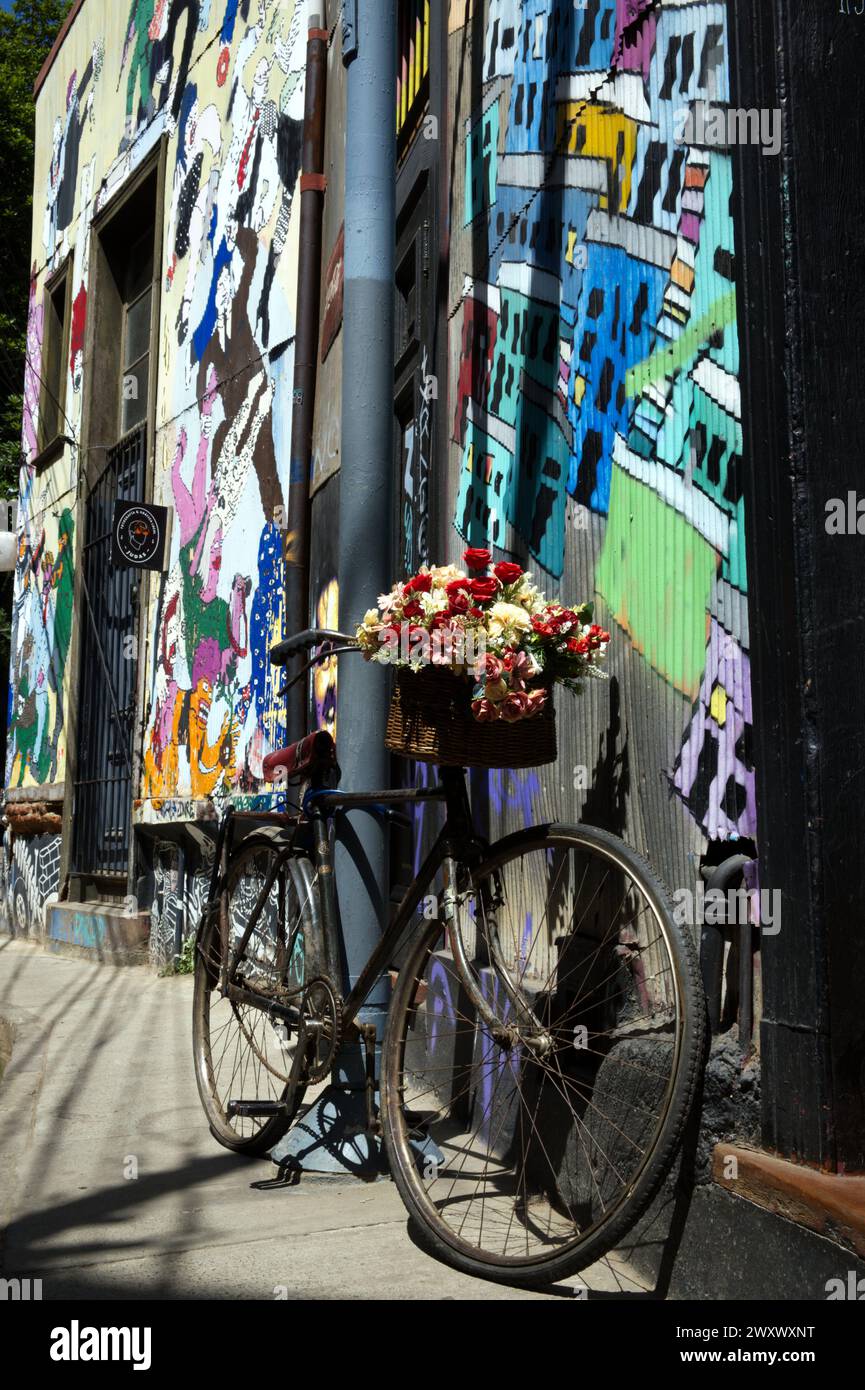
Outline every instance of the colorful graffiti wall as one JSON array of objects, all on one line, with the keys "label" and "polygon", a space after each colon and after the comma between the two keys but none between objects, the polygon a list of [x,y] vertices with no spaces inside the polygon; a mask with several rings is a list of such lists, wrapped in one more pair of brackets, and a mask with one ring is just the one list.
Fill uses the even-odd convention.
[{"label": "colorful graffiti wall", "polygon": [[[31,459],[37,450],[42,300],[46,278],[71,255],[74,305],[68,365],[66,433],[79,440],[92,221],[162,143],[165,147],[165,186],[157,244],[161,243],[158,372],[153,460],[153,500],[173,509],[172,551],[165,581],[151,585],[142,691],[145,733],[138,814],[142,820],[170,819],[189,802],[260,790],[262,758],[281,736],[281,712],[267,660],[268,647],[281,633],[292,384],[297,222],[308,8],[304,0],[142,0],[106,7],[87,0],[59,51],[38,100],[34,257],[25,441]],[[63,778],[65,692],[72,614],[78,449],[69,446],[56,464],[22,482],[21,551],[16,593],[16,632],[8,778],[10,785],[38,785]]]},{"label": "colorful graffiti wall", "polygon": [[561,701],[565,771],[542,776],[538,810],[558,814],[585,813],[646,847],[672,883],[688,882],[705,839],[755,835],[743,508],[730,154],[722,147],[686,143],[694,103],[730,100],[726,6],[713,0],[490,0],[450,4],[449,88],[454,97],[455,168],[464,181],[451,191],[451,513],[456,534],[473,544],[493,543],[533,566],[547,591],[595,601],[614,633],[610,684],[576,704]]}]

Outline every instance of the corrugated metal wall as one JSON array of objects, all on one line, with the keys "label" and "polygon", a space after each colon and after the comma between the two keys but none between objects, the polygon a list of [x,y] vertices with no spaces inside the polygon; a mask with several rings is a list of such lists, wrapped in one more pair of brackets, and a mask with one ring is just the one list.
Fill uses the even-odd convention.
[{"label": "corrugated metal wall", "polygon": [[583,818],[616,831],[647,853],[671,888],[692,887],[707,839],[755,835],[747,613],[730,158],[717,131],[700,117],[728,100],[727,17],[721,3],[660,4],[647,0],[480,0],[450,5],[449,72],[453,181],[450,198],[448,554],[458,556],[462,541],[490,542],[527,564],[548,593],[572,601],[594,598],[599,619],[612,629],[608,681],[578,699],[559,698],[560,760],[555,770],[490,776],[492,829],[539,817]]}]

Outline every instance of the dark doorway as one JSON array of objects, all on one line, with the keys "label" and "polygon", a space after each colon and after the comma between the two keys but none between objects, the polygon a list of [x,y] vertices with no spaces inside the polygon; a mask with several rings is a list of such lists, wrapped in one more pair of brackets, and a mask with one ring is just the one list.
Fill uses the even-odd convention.
[{"label": "dark doorway", "polygon": [[138,663],[138,612],[142,579],[136,571],[111,564],[111,533],[115,501],[146,500],[149,438],[153,416],[156,313],[156,237],[159,178],[155,163],[101,219],[97,228],[93,293],[97,311],[92,351],[94,384],[89,414],[83,525],[78,601],[80,641],[79,687],[71,871],[111,892],[122,891],[129,867]]}]

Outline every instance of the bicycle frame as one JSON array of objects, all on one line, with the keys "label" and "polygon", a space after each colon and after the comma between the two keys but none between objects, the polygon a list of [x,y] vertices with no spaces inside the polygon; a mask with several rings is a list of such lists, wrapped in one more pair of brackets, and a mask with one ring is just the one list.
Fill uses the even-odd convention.
[{"label": "bicycle frame", "polygon": [[[325,960],[332,974],[339,958],[339,925],[329,818],[356,807],[376,813],[392,805],[442,800],[447,808],[445,822],[395,914],[342,1006],[343,1026],[350,1028],[376,980],[380,977],[439,871],[444,870],[444,913],[446,930],[458,969],[474,1003],[487,1025],[504,1038],[506,1033],[478,989],[468,967],[459,926],[457,868],[479,861],[485,848],[474,832],[463,769],[442,767],[440,784],[431,788],[374,791],[355,793],[326,788],[310,788],[304,799],[306,822],[312,830],[312,856],[317,882]],[[287,816],[243,815],[228,810],[220,826],[207,908],[211,910],[218,890],[222,941],[221,990],[227,997],[293,1024],[298,1021],[299,1009],[278,1004],[234,982],[235,971],[279,873],[296,850],[297,831],[304,823]],[[233,821],[240,818],[272,823],[276,819],[296,827],[281,854],[277,855],[239,941],[230,955],[226,895],[220,888],[231,844]]]}]

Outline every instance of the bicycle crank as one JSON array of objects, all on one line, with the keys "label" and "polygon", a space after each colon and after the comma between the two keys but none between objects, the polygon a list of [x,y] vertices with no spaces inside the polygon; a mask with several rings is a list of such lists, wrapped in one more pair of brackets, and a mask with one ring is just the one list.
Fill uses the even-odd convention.
[{"label": "bicycle crank", "polygon": [[300,1010],[301,1036],[307,1042],[307,1082],[312,1083],[323,1081],[329,1076],[337,1052],[342,1041],[342,1003],[340,995],[331,981],[325,975],[313,979],[305,988]]}]

